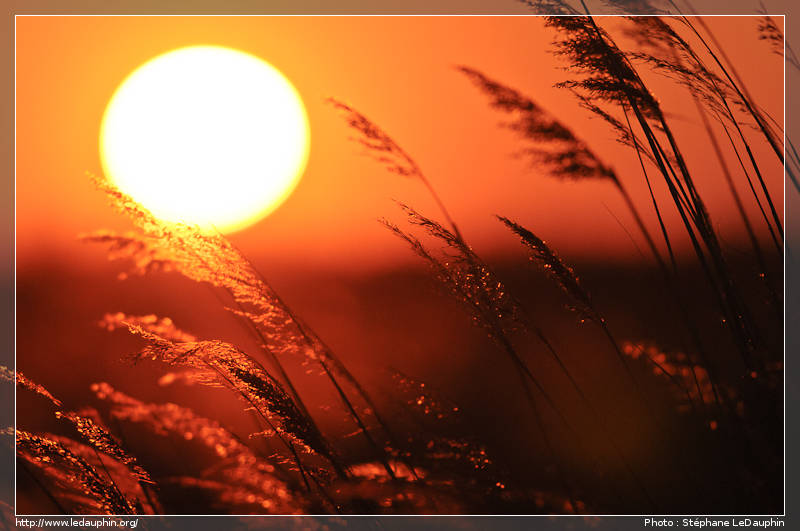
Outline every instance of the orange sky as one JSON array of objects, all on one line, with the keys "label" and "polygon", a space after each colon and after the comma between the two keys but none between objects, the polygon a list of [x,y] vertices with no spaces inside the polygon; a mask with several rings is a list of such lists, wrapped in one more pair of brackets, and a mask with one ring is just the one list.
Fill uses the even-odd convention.
[{"label": "orange sky", "polygon": [[[419,183],[387,173],[352,143],[342,119],[323,99],[332,95],[354,106],[390,133],[418,162],[443,197],[468,240],[485,254],[518,252],[514,241],[492,217],[496,212],[517,219],[568,256],[636,259],[637,253],[604,204],[633,230],[619,197],[607,183],[566,183],[556,181],[510,156],[519,145],[511,134],[496,127],[502,117],[486,107],[485,99],[452,66],[469,65],[527,93],[575,129],[618,172],[639,201],[647,200],[634,153],[616,144],[604,124],[587,116],[568,93],[551,87],[569,76],[550,52],[553,34],[535,17],[17,17],[17,260],[20,267],[42,260],[80,261],[87,250],[74,240],[77,233],[103,228],[127,227],[85,177],[85,171],[100,173],[97,132],[106,103],[124,77],[147,59],[171,49],[194,44],[215,44],[241,49],[271,62],[293,82],[307,105],[311,126],[311,153],[308,168],[295,193],[271,216],[232,237],[246,253],[257,260],[288,267],[372,268],[414,259],[375,219],[403,220],[391,198],[410,203],[425,213],[439,214]],[[655,77],[651,86],[662,100],[725,243],[742,240],[741,224],[686,93]],[[757,39],[755,18],[716,18],[710,22],[758,102],[778,120],[783,114],[783,75],[781,59]],[[774,199],[782,205],[781,169],[763,145],[756,143]]]}]

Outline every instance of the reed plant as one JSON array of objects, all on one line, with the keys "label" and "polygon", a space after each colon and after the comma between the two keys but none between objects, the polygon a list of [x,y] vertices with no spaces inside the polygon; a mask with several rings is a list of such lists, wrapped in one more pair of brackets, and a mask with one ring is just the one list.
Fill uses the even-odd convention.
[{"label": "reed plant", "polygon": [[[606,314],[575,269],[524,219],[496,218],[538,267],[522,273],[537,278],[541,271],[561,290],[571,310],[598,335],[586,356],[612,356],[640,409],[639,426],[652,432],[655,441],[647,450],[632,449],[612,427],[616,411],[586,389],[603,386],[562,350],[556,332],[541,324],[559,309],[529,303],[471,243],[430,177],[396,139],[351,104],[329,100],[359,144],[392,174],[420,182],[437,208],[441,221],[399,201],[403,224],[384,217],[379,221],[427,266],[443,291],[460,305],[491,343],[482,354],[524,395],[528,412],[519,422],[534,427],[547,467],[523,479],[487,449],[488,428],[458,421],[463,410],[425,383],[396,371],[393,387],[371,390],[354,375],[344,360],[292,309],[245,255],[221,234],[189,225],[164,222],[102,177],[90,177],[114,207],[134,223],[135,232],[98,231],[81,238],[106,247],[110,257],[129,263],[121,277],[167,272],[210,287],[253,344],[245,346],[180,329],[170,317],[112,312],[98,318],[99,327],[126,330],[139,339],[141,348],[125,357],[132,367],[145,363],[162,368],[161,382],[228,393],[252,416],[253,431],[239,436],[226,418],[206,418],[182,404],[145,402],[100,381],[91,387],[100,408],[71,409],[39,383],[3,367],[0,375],[34,397],[63,426],[63,433],[34,432],[20,426],[15,433],[20,471],[58,513],[151,514],[170,511],[162,492],[198,493],[215,512],[292,514],[311,513],[647,512],[774,512],[780,507],[782,354],[775,348],[783,289],[771,265],[784,253],[784,223],[754,143],[761,143],[784,164],[795,187],[800,159],[792,146],[784,161],[781,126],[756,103],[701,18],[681,17],[623,18],[614,30],[590,14],[586,6],[550,0],[526,4],[550,12],[544,23],[555,35],[554,53],[566,63],[570,78],[557,85],[575,96],[577,105],[602,120],[638,166],[637,175],[621,175],[575,128],[519,90],[466,65],[457,68],[504,118],[530,163],[532,178],[602,182],[615,189],[657,269],[663,304],[671,307],[679,350],[660,347],[654,338],[637,338]],[[729,190],[750,245],[748,259],[773,314],[765,321],[761,306],[742,285],[752,281],[730,266],[731,258],[666,110],[645,79],[660,73],[688,91],[719,165],[719,186]],[[124,435],[133,426],[151,436],[152,450],[192,446],[202,457],[189,473],[166,475],[147,470],[154,459],[136,454]],[[715,486],[721,490],[708,507],[676,504],[660,495],[650,467],[660,459],[681,470],[696,494]],[[296,366],[313,367],[314,387],[325,387],[337,398],[348,442],[334,436],[320,413],[308,405],[309,387],[291,374]],[[697,297],[707,296],[723,320],[727,339],[713,340],[703,333],[708,319],[691,311]],[[687,242],[709,291],[698,295],[687,283],[687,264],[677,255],[678,242]],[[765,14],[757,28],[761,39],[773,47],[784,38],[777,24]],[[542,358],[554,364],[568,391],[539,371]],[[628,190],[640,178],[649,193],[643,201]],[[654,397],[655,387],[669,391],[668,407]],[[578,449],[588,472],[577,463],[564,441]],[[465,362],[456,350],[446,353],[454,368]],[[577,396],[579,407],[563,402],[565,394]],[[486,407],[508,409],[517,406],[499,401]],[[621,467],[625,480],[608,480]],[[706,468],[695,470],[690,454]],[[668,212],[681,223],[667,224]],[[676,428],[693,436],[675,436]],[[792,51],[787,62],[797,68]]]}]

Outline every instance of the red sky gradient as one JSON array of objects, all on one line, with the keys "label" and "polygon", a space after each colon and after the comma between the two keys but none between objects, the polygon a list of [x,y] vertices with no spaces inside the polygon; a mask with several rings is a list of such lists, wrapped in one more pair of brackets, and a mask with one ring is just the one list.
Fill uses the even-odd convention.
[{"label": "red sky gradient", "polygon": [[[392,202],[393,197],[437,218],[439,213],[421,185],[389,173],[362,152],[338,113],[323,100],[331,95],[355,107],[387,131],[419,163],[448,206],[467,239],[484,255],[522,253],[512,237],[492,218],[495,213],[513,217],[554,245],[564,256],[626,261],[639,259],[634,246],[606,209],[606,204],[633,233],[633,225],[619,197],[608,183],[559,182],[511,155],[521,146],[512,134],[497,127],[503,117],[487,107],[486,100],[453,66],[472,66],[534,98],[568,124],[616,170],[642,206],[647,197],[634,152],[615,143],[607,126],[581,109],[569,93],[552,85],[571,76],[551,53],[554,34],[539,17],[17,17],[17,99],[17,265],[22,268],[53,259],[84,264],[101,256],[76,241],[76,234],[101,228],[126,228],[128,223],[110,209],[85,176],[86,171],[99,173],[98,134],[102,113],[115,88],[131,71],[150,58],[174,48],[197,44],[217,44],[247,51],[273,64],[293,82],[307,105],[311,124],[311,153],[308,168],[295,193],[271,216],[232,237],[248,256],[277,267],[326,268],[362,271],[415,261],[410,252],[375,221],[380,217],[402,222],[402,214]],[[725,244],[744,242],[743,230],[715,158],[685,90],[652,75],[651,87],[663,103]],[[783,115],[783,64],[765,43],[758,41],[755,17],[710,18],[709,22],[757,102],[780,122]],[[782,204],[782,170],[763,142],[754,143],[775,201]],[[620,20],[604,17],[601,22],[612,30]],[[737,184],[743,180],[733,159],[730,163]],[[655,218],[648,209],[645,214],[655,231]],[[751,210],[755,226],[763,229],[756,212]],[[669,220],[678,219],[668,208]]]}]

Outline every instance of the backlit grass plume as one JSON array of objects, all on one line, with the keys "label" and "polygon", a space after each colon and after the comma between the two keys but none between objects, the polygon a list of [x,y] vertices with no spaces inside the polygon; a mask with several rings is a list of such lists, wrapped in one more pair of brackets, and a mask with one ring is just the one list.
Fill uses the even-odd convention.
[{"label": "backlit grass plume", "polygon": [[108,455],[118,462],[130,468],[136,480],[148,483],[153,483],[149,473],[140,466],[136,458],[122,448],[122,443],[115,438],[107,429],[88,416],[72,411],[63,412],[57,410],[56,417],[70,422],[88,445],[103,453]]},{"label": "backlit grass plume", "polygon": [[[660,252],[636,205],[623,182],[612,168],[601,160],[599,156],[568,127],[530,98],[474,69],[467,67],[459,67],[460,71],[470,78],[477,87],[489,97],[491,106],[512,117],[512,121],[506,125],[512,130],[529,146],[525,150],[533,159],[535,169],[544,168],[551,176],[572,180],[595,179],[608,181],[616,188],[646,241],[651,252],[662,269],[666,268]],[[637,137],[630,126],[625,126],[590,98],[577,93],[582,105],[601,117],[615,129],[619,141],[636,149],[638,154],[651,158],[642,140]],[[654,205],[670,256],[672,256],[672,250],[659,209],[653,196]]]},{"label": "backlit grass plume", "polygon": [[16,382],[16,385],[34,393],[44,397],[55,405],[60,407],[62,405],[61,401],[56,398],[44,387],[36,383],[24,376],[23,372],[17,371],[16,374],[8,368],[0,365],[0,378],[9,382]]},{"label": "backlit grass plume", "polygon": [[173,321],[168,317],[161,318],[153,314],[138,316],[125,314],[121,312],[115,313],[108,313],[99,321],[99,325],[109,331],[115,330],[121,327],[136,327],[168,341],[182,343],[198,341],[195,336],[177,328]]},{"label": "backlit grass plume", "polygon": [[357,141],[364,146],[369,154],[375,157],[377,161],[385,165],[388,171],[406,177],[418,179],[427,189],[451,227],[455,235],[461,238],[460,232],[455,222],[436,191],[415,160],[402,148],[382,129],[352,107],[330,97],[329,102],[336,108],[342,112],[350,128],[359,134]]},{"label": "backlit grass plume", "polygon": [[119,515],[142,514],[141,504],[125,497],[113,479],[93,466],[86,460],[53,436],[47,435],[39,435],[17,429],[16,434],[17,455],[32,474],[40,475],[47,486],[43,486],[52,500],[62,511],[67,512]]},{"label": "backlit grass plume", "polygon": [[[594,101],[621,107],[626,114],[629,109],[646,140],[663,181],[666,185],[698,260],[714,292],[718,307],[725,316],[729,331],[746,370],[763,367],[765,354],[760,332],[749,311],[727,262],[719,237],[705,202],[696,185],[693,173],[661,108],[629,59],[620,49],[610,35],[600,27],[592,16],[580,17],[548,17],[547,24],[557,30],[559,38],[556,45],[556,53],[570,62],[570,71],[578,75],[558,85],[577,90]],[[745,106],[765,133],[765,138],[772,144],[773,139],[756,109],[744,98]],[[689,24],[689,28],[699,36],[693,25]],[[726,79],[733,80],[726,74]]]},{"label": "backlit grass plume", "polygon": [[581,285],[577,276],[544,241],[521,225],[499,215],[499,220],[510,230],[517,235],[530,252],[531,259],[539,264],[560,286],[572,302],[572,307],[578,314],[582,320],[588,320],[599,326],[613,348],[616,355],[638,395],[645,404],[649,403],[639,382],[632,372],[625,358],[604,317],[596,308],[589,294]]},{"label": "backlit grass plume", "polygon": [[296,405],[279,383],[259,364],[249,356],[232,345],[221,341],[202,341],[176,342],[166,339],[133,324],[127,324],[130,331],[145,338],[150,344],[137,355],[137,359],[152,359],[172,365],[181,365],[194,369],[196,378],[200,379],[204,373],[206,378],[201,383],[228,388],[235,392],[269,424],[275,428],[282,436],[287,437],[308,451],[314,451],[329,459],[339,473],[345,474],[328,443],[316,427]]},{"label": "backlit grass plume", "polygon": [[581,286],[578,277],[570,267],[566,265],[550,247],[544,241],[522,226],[506,218],[499,216],[499,220],[518,236],[531,253],[531,258],[536,262],[556,281],[573,302],[573,308],[581,317],[601,324],[605,321],[596,310],[588,294]]},{"label": "backlit grass plume", "polygon": [[570,179],[580,179],[584,178],[605,179],[616,182],[617,178],[613,170],[603,163],[587,145],[575,136],[571,129],[555,118],[538,104],[511,88],[494,81],[475,69],[463,66],[458,69],[467,76],[473,83],[491,98],[491,106],[512,117],[512,121],[506,126],[533,145],[523,151],[532,157],[534,167],[545,167],[552,176]]},{"label": "backlit grass plume", "polygon": [[[778,238],[783,232],[782,224],[756,158],[742,129],[745,124],[741,115],[752,109],[751,118],[761,117],[762,111],[746,98],[731,79],[714,72],[689,43],[664,19],[656,17],[633,17],[631,34],[639,41],[649,43],[642,52],[628,52],[627,56],[633,60],[646,64],[654,71],[673,79],[688,89],[697,102],[698,108],[702,104],[710,115],[719,121],[739,162],[753,197],[760,210],[769,230],[779,247]],[[770,213],[769,218],[755,188],[749,172],[743,161],[746,156],[760,184],[760,191]],[[691,22],[684,18],[676,20],[693,29]],[[744,154],[734,141],[734,136],[744,148]],[[725,168],[724,160],[719,156],[721,167]],[[758,120],[751,125],[757,129]],[[736,194],[735,187],[731,186],[732,193]],[[775,133],[770,130],[769,135],[774,137]],[[701,114],[704,109],[700,107]]]},{"label": "backlit grass plume", "polygon": [[231,299],[230,311],[241,320],[261,346],[261,352],[274,367],[292,400],[311,426],[315,423],[284,367],[287,356],[299,356],[320,366],[363,436],[367,439],[377,455],[386,463],[386,457],[383,445],[374,440],[346,390],[345,384],[355,390],[357,397],[366,403],[376,421],[388,435],[390,432],[370,397],[345,366],[311,329],[297,319],[292,311],[240,251],[218,232],[206,231],[191,225],[163,222],[104,178],[94,178],[95,185],[105,193],[114,207],[128,216],[143,233],[135,236],[126,233],[121,240],[115,235],[102,233],[100,239],[92,237],[88,239],[111,245],[116,258],[123,258],[126,251],[134,261],[144,255],[146,263],[167,264],[169,268],[197,282],[207,283],[224,291]]},{"label": "backlit grass plume", "polygon": [[[154,483],[150,475],[127,450],[123,449],[122,443],[103,426],[95,411],[88,409],[78,412],[55,409],[54,416],[68,422],[85,444],[67,437],[50,434],[37,434],[17,429],[17,455],[32,468],[25,469],[55,505],[65,510],[70,507],[79,513],[90,511],[105,514],[153,514],[159,509],[151,488]],[[47,398],[51,407],[60,408],[63,404],[43,386],[17,373],[16,381],[18,387]],[[3,377],[13,376],[13,372],[4,367],[0,367]]]},{"label": "backlit grass plume", "polygon": [[364,146],[369,154],[375,156],[377,161],[385,165],[388,171],[404,177],[417,178],[427,185],[427,180],[417,164],[388,134],[362,114],[350,106],[333,98],[327,99],[335,108],[343,113],[349,127],[360,135],[355,140]]},{"label": "backlit grass plume", "polygon": [[419,226],[431,236],[442,242],[451,253],[445,260],[437,258],[416,238],[383,219],[382,224],[410,245],[413,251],[431,265],[444,284],[464,303],[469,307],[474,316],[475,323],[485,328],[493,339],[502,341],[504,336],[516,329],[519,325],[520,309],[505,287],[488,267],[462,239],[439,223],[421,214],[412,208],[402,203],[400,205],[407,215],[409,223]]},{"label": "backlit grass plume", "polygon": [[[452,254],[443,260],[436,257],[414,236],[385,220],[381,221],[389,230],[409,244],[414,252],[431,266],[439,279],[455,297],[467,306],[472,313],[474,323],[483,328],[512,363],[519,376],[532,410],[535,422],[551,457],[562,474],[561,480],[568,497],[572,497],[571,488],[563,476],[563,467],[552,444],[550,436],[542,421],[541,413],[534,394],[534,389],[540,394],[543,400],[555,413],[568,429],[573,430],[564,414],[539,380],[520,356],[511,338],[511,334],[520,326],[521,310],[518,304],[510,295],[503,284],[465,241],[436,221],[422,215],[412,208],[401,204],[408,217],[409,222],[422,228],[431,236],[443,243]],[[542,341],[549,347],[549,342],[539,333]]]},{"label": "backlit grass plume", "polygon": [[288,478],[281,479],[280,467],[284,462],[279,456],[272,456],[273,463],[259,456],[248,446],[215,421],[197,415],[190,409],[173,404],[152,404],[143,402],[118,391],[106,383],[93,384],[93,390],[99,398],[110,405],[110,415],[115,419],[144,425],[158,436],[173,436],[184,442],[203,446],[212,452],[216,458],[215,464],[195,477],[182,477],[179,482],[184,486],[213,490],[216,495],[221,509],[235,507],[258,512],[280,514],[294,514],[303,512],[305,508],[305,498],[293,490],[287,482]]},{"label": "backlit grass plume", "polygon": [[545,17],[546,25],[557,30],[558,39],[555,54],[567,58],[573,67],[569,70],[578,76],[572,79],[559,83],[558,87],[574,89],[584,93],[593,99],[617,104],[621,101],[626,101],[646,118],[659,120],[663,115],[657,100],[645,85],[625,55],[616,45],[604,29],[599,27],[591,16],[580,16],[576,17]]}]

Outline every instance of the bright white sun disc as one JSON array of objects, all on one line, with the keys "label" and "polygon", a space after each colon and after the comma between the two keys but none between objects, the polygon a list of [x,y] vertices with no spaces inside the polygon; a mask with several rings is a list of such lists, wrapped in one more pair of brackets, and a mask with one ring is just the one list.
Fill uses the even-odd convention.
[{"label": "bright white sun disc", "polygon": [[308,120],[301,98],[290,82],[275,68],[255,56],[233,49],[215,46],[193,46],[167,52],[143,64],[123,81],[108,104],[101,126],[100,143],[101,160],[106,176],[123,191],[160,218],[168,221],[192,223],[228,232],[244,228],[270,213],[288,197],[298,183],[307,162],[310,138]]}]

